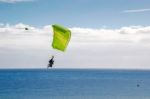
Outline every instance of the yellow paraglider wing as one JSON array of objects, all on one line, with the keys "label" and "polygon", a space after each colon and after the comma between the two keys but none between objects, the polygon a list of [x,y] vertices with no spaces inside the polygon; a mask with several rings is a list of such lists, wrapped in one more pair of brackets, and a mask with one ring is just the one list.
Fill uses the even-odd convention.
[{"label": "yellow paraglider wing", "polygon": [[62,26],[58,25],[52,25],[53,29],[53,39],[52,46],[53,48],[61,51],[65,51],[65,50],[67,47],[71,37],[71,31],[68,29]]}]

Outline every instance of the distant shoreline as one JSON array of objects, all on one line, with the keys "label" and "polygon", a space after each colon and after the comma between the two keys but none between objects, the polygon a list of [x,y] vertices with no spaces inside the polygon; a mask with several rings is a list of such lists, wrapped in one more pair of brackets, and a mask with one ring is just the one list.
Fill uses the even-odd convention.
[{"label": "distant shoreline", "polygon": [[114,71],[112,70],[117,71],[149,71],[150,73],[150,69],[122,69],[118,68],[120,69],[116,68],[54,68],[50,69],[44,68],[0,68],[0,72],[2,70],[96,70],[100,71],[98,70],[102,71],[100,70],[109,71]]}]

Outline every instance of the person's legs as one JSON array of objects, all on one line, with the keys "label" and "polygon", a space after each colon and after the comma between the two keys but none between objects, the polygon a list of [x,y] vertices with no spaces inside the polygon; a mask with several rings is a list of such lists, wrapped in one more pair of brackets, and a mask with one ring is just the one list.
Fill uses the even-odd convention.
[{"label": "person's legs", "polygon": [[49,67],[52,67],[52,64],[49,64]]}]

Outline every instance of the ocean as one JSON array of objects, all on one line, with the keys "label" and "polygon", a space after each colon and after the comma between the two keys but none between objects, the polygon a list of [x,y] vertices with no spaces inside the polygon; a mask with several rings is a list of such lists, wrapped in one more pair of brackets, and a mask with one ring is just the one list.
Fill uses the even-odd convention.
[{"label": "ocean", "polygon": [[42,69],[1,69],[0,72],[0,99],[150,99],[150,71],[138,70],[115,70],[93,69],[48,69],[50,70]]}]

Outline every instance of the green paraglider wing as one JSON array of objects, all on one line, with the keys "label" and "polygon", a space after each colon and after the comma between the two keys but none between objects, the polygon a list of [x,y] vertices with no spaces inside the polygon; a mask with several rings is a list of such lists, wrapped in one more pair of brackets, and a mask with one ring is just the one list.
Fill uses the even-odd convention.
[{"label": "green paraglider wing", "polygon": [[53,48],[61,51],[65,51],[65,50],[67,47],[71,37],[71,31],[68,29],[62,26],[58,25],[52,25],[53,29],[53,39],[52,46]]}]

